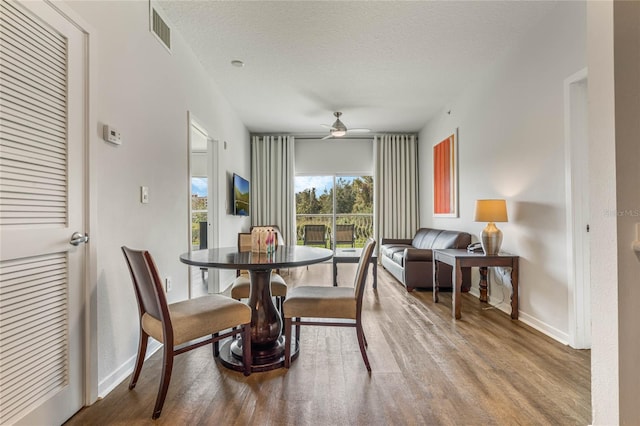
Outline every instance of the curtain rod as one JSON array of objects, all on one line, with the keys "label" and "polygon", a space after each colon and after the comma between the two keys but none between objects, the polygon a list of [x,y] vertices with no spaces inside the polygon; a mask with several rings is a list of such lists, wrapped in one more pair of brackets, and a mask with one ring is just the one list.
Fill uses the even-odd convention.
[{"label": "curtain rod", "polygon": [[[418,136],[418,132],[378,132],[365,135],[358,135],[338,137],[331,138],[326,140],[341,139],[372,139],[376,136],[389,135],[411,135]],[[292,136],[296,139],[321,139],[328,135],[323,133],[321,134],[304,134],[288,133],[251,133],[250,136]]]}]

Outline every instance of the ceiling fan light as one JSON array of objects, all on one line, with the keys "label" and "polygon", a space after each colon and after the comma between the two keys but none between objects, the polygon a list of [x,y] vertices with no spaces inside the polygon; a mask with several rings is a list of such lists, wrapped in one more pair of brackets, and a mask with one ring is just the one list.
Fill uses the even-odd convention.
[{"label": "ceiling fan light", "polygon": [[346,131],[344,130],[331,130],[331,135],[335,137],[341,137],[346,135]]}]

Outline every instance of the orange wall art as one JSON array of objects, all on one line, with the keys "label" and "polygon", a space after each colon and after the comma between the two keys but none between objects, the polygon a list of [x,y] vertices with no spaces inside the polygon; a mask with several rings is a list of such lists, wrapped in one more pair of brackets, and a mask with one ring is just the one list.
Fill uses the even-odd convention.
[{"label": "orange wall art", "polygon": [[434,216],[439,217],[458,217],[457,170],[457,130],[445,139],[438,143],[433,148],[433,168],[434,172],[433,181],[433,196]]}]

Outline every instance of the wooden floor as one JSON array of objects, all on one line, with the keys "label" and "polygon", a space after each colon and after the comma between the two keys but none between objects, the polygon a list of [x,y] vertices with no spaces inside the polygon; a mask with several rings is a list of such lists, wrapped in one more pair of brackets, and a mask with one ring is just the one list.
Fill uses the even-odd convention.
[{"label": "wooden floor", "polygon": [[[162,356],[158,351],[145,364],[136,388],[129,392],[128,381],[121,384],[105,398],[82,410],[68,421],[67,425],[130,425],[135,424],[178,425],[494,425],[588,425],[591,419],[590,390],[590,352],[574,350],[556,342],[498,310],[485,308],[473,295],[463,294],[462,320],[454,321],[451,315],[451,293],[441,293],[441,303],[433,304],[431,291],[408,292],[383,269],[378,267],[378,291],[372,289],[370,276],[365,297],[363,318],[372,373],[368,374],[361,357],[354,328],[303,327],[300,355],[289,370],[281,369],[244,377],[241,373],[228,370],[212,359],[211,347],[203,347],[177,357],[161,419],[152,422],[151,415],[158,387]],[[285,277],[290,285],[331,285],[331,264],[322,264],[290,270]],[[339,265],[339,285],[352,284],[356,265]]]}]

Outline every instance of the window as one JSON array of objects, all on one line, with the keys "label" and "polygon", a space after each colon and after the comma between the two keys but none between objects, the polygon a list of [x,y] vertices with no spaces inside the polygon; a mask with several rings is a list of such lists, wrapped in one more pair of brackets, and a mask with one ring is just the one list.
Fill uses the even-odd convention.
[{"label": "window", "polygon": [[[329,176],[296,176],[295,181],[297,244],[301,245],[305,244],[305,225],[324,225],[326,230],[326,245],[331,248],[340,247],[362,247],[367,238],[373,235],[373,193],[374,185],[372,176],[349,176],[331,175]],[[322,245],[316,238],[313,245]]]}]

